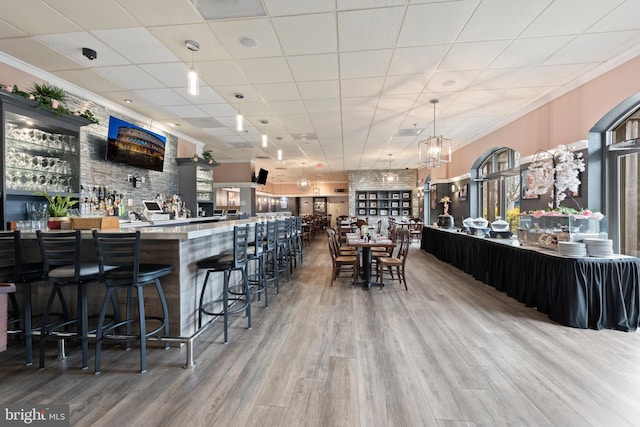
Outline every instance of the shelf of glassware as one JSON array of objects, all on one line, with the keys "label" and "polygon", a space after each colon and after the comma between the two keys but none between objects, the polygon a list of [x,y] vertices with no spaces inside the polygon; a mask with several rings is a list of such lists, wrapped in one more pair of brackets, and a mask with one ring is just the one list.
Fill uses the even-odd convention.
[{"label": "shelf of glassware", "polygon": [[412,203],[411,190],[390,190],[388,191],[360,191],[356,192],[356,214],[359,216],[410,216],[412,213]]},{"label": "shelf of glassware", "polygon": [[200,166],[196,166],[196,191],[197,195],[196,198],[198,202],[211,202],[214,200],[213,179],[213,170],[204,168]]},{"label": "shelf of glassware", "polygon": [[[7,128],[5,140],[6,148],[6,186],[8,194],[30,194],[37,191],[46,191],[50,193],[72,193],[77,192],[78,184],[78,156],[76,140],[77,135],[59,134],[52,134],[36,129],[30,129],[25,133],[20,132],[16,134],[15,130],[27,130],[23,128],[15,127],[13,132],[11,124],[6,123]],[[38,135],[32,139],[28,135]],[[51,136],[51,140],[45,139]]]}]

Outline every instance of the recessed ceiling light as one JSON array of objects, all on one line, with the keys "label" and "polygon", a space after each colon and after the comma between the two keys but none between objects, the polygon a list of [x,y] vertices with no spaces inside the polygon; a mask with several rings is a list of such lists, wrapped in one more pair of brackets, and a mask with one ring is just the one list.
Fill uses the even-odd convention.
[{"label": "recessed ceiling light", "polygon": [[253,48],[257,47],[258,43],[256,40],[250,37],[245,36],[240,38],[240,44],[245,47],[249,48]]},{"label": "recessed ceiling light", "polygon": [[174,123],[173,126],[175,127],[179,127],[182,125],[179,123]]},{"label": "recessed ceiling light", "polygon": [[126,103],[130,103],[134,102],[132,100],[127,98],[128,99],[124,99],[124,102]]},{"label": "recessed ceiling light", "polygon": [[443,86],[452,86],[456,84],[457,82],[455,80],[451,79],[446,81],[443,84]]}]

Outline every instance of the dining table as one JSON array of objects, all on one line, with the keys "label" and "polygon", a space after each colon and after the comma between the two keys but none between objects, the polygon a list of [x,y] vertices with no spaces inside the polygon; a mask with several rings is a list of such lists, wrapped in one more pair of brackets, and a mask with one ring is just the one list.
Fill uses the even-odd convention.
[{"label": "dining table", "polygon": [[364,273],[365,284],[369,290],[373,284],[372,281],[372,271],[371,273],[372,259],[371,248],[376,247],[381,247],[386,248],[395,247],[397,244],[387,237],[380,236],[374,237],[370,239],[361,237],[358,233],[347,233],[346,236],[347,245],[351,247],[360,248],[362,251],[362,269]]}]

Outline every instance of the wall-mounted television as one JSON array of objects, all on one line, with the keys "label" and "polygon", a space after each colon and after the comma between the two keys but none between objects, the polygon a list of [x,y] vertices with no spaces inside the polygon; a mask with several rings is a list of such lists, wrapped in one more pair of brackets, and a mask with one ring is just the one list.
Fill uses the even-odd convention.
[{"label": "wall-mounted television", "polygon": [[259,173],[257,178],[256,183],[260,185],[265,185],[267,181],[268,171],[264,169],[260,168]]},{"label": "wall-mounted television", "polygon": [[166,137],[112,116],[109,117],[108,140],[106,156],[106,160],[130,165],[136,167],[149,169],[162,172],[163,168],[166,142]]}]

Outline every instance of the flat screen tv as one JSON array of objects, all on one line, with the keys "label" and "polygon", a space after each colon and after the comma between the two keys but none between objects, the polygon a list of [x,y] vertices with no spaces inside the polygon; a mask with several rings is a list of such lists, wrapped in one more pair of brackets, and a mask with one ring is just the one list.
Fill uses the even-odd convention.
[{"label": "flat screen tv", "polygon": [[136,167],[149,169],[162,172],[163,168],[165,152],[166,137],[112,116],[110,115],[108,133],[108,142],[106,156],[106,160],[130,165]]},{"label": "flat screen tv", "polygon": [[257,178],[256,183],[260,185],[265,185],[267,181],[268,171],[264,169],[260,168],[259,173]]}]

